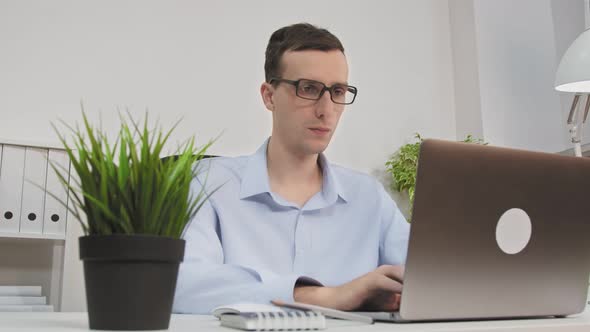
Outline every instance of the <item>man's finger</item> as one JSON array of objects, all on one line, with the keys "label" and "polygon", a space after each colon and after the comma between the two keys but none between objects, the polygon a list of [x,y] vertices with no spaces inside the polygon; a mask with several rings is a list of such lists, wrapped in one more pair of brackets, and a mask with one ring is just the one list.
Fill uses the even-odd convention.
[{"label": "man's finger", "polygon": [[399,293],[392,293],[389,291],[381,291],[381,292],[373,295],[367,302],[367,308],[371,309],[375,311],[382,311],[391,312],[399,310]]},{"label": "man's finger", "polygon": [[379,290],[386,291],[393,293],[402,293],[403,284],[386,275],[383,275],[383,277],[378,278],[376,282],[376,286]]},{"label": "man's finger", "polygon": [[403,284],[403,281],[405,269],[404,266],[398,265],[395,266],[391,265],[384,265],[377,267],[379,268],[375,271],[385,276],[398,282]]}]

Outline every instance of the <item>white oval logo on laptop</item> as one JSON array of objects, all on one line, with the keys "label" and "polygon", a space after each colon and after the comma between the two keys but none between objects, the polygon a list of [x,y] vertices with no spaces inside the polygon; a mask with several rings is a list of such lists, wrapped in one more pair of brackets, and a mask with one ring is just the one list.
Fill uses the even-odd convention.
[{"label": "white oval logo on laptop", "polygon": [[499,219],[496,229],[496,240],[498,245],[502,251],[508,254],[516,254],[522,251],[526,247],[530,240],[532,232],[532,226],[530,218],[524,210],[517,208],[513,208],[506,211]]}]

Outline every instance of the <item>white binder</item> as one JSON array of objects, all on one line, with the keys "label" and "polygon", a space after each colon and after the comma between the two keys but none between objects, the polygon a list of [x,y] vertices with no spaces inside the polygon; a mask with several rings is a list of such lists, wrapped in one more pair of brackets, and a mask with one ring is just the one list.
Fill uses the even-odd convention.
[{"label": "white binder", "polygon": [[0,305],[46,305],[47,300],[45,296],[0,296]]},{"label": "white binder", "polygon": [[49,162],[47,176],[43,233],[46,234],[52,234],[65,235],[67,215],[67,209],[57,200],[48,193],[50,193],[58,197],[62,202],[66,202],[68,198],[67,192],[60,181],[51,164],[55,165],[61,174],[66,174],[66,180],[69,180],[67,176],[69,173],[69,159],[65,151],[49,149]]},{"label": "white binder", "polygon": [[37,234],[41,234],[43,226],[43,219],[45,195],[45,190],[40,188],[45,188],[47,169],[47,162],[48,150],[38,148],[26,147],[25,154],[24,179],[23,184],[22,200],[20,218],[20,233]]},{"label": "white binder", "polygon": [[54,310],[53,305],[0,305],[0,312],[54,312]]},{"label": "white binder", "polygon": [[3,145],[2,159],[0,167],[0,233],[18,233],[20,216],[24,168],[25,152],[25,147],[9,145]]},{"label": "white binder", "polygon": [[0,296],[42,296],[42,286],[0,286]]}]

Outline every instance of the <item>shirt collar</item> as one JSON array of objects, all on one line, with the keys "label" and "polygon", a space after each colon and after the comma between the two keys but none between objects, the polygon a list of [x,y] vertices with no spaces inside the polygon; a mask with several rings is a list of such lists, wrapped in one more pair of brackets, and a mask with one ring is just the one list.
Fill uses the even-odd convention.
[{"label": "shirt collar", "polygon": [[[267,139],[254,154],[249,157],[247,163],[242,180],[240,191],[240,199],[242,199],[265,193],[271,193],[268,174],[267,163],[267,159],[266,155],[269,139]],[[323,172],[323,183],[321,195],[326,203],[332,204],[336,202],[339,197],[346,202],[346,195],[342,189],[340,182],[326,158],[323,154],[319,154],[319,162]]]},{"label": "shirt collar", "polygon": [[323,153],[319,154],[319,162],[323,172],[323,179],[322,194],[327,201],[333,204],[339,197],[346,202],[347,200],[347,196],[342,188],[340,180],[335,173],[332,167]]},{"label": "shirt collar", "polygon": [[266,154],[269,138],[259,148],[255,153],[248,158],[245,170],[242,179],[240,191],[240,199],[243,199],[252,196],[264,193],[271,193],[268,175]]}]

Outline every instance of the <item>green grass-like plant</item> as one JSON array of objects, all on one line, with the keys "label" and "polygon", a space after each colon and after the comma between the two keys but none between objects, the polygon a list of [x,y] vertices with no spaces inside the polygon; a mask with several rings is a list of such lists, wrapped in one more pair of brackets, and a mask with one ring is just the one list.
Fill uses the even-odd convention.
[{"label": "green grass-like plant", "polygon": [[[392,189],[398,192],[408,194],[411,208],[413,206],[419,153],[421,144],[423,139],[417,132],[415,135],[417,142],[405,144],[385,163],[386,171],[392,175]],[[488,144],[481,139],[472,138],[472,135],[467,135],[467,137],[461,142],[487,145]],[[410,221],[411,217],[407,219]]]},{"label": "green grass-like plant", "polygon": [[[70,159],[72,172],[77,174],[68,182],[68,169],[55,164],[51,165],[62,183],[70,193],[70,206],[66,205],[70,213],[80,221],[85,235],[142,234],[180,238],[186,225],[190,221],[213,192],[206,194],[203,187],[199,193],[191,194],[190,182],[202,171],[201,163],[195,163],[203,158],[212,141],[201,147],[196,147],[194,137],[179,147],[176,153],[178,157],[161,160],[162,150],[179,121],[166,133],[157,124],[152,130],[148,130],[148,117],[146,112],[143,124],[136,122],[128,112],[129,122],[121,115],[121,127],[118,135],[113,144],[109,143],[105,132],[91,125],[83,110],[83,128],[74,128],[61,121],[73,134],[73,145],[68,144],[65,136],[61,135],[55,124],[53,126]],[[86,222],[83,221],[80,209],[86,216]]]}]

